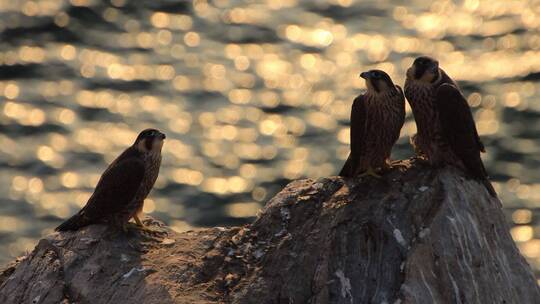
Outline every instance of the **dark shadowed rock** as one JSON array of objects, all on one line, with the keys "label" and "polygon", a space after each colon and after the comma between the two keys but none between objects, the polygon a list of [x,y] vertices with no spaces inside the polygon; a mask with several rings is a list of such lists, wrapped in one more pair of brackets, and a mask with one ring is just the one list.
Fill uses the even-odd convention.
[{"label": "dark shadowed rock", "polygon": [[396,163],[383,179],[346,180],[336,177],[294,181],[269,201],[253,224],[239,228],[217,228],[194,231],[179,234],[169,231],[167,236],[145,237],[137,231],[125,236],[111,237],[103,226],[90,226],[76,233],[53,234],[40,241],[33,252],[7,266],[0,274],[0,303],[308,303],[538,303],[540,292],[532,272],[512,241],[498,200],[491,198],[482,185],[466,179],[453,169],[433,170],[415,162]]}]

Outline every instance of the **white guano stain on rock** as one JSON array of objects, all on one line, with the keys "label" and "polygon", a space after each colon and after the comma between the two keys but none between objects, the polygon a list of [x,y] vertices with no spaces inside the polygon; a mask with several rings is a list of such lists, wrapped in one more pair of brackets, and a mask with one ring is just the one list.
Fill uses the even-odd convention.
[{"label": "white guano stain on rock", "polygon": [[123,262],[127,262],[131,259],[125,254],[121,254],[120,260]]},{"label": "white guano stain on rock", "polygon": [[349,298],[351,303],[354,303],[353,298],[351,290],[351,284],[349,279],[347,278],[342,270],[336,270],[335,274],[338,278],[340,282],[341,289],[341,296],[344,298]]},{"label": "white guano stain on rock", "polygon": [[433,292],[430,287],[430,286],[425,277],[425,276],[421,269],[420,272],[420,273],[422,281],[428,292],[430,296],[433,301],[433,303],[436,303],[436,300],[434,296]]},{"label": "white guano stain on rock", "polygon": [[313,184],[312,188],[316,190],[322,189],[324,185],[324,184],[319,182],[314,184]]},{"label": "white guano stain on rock", "polygon": [[405,239],[404,239],[402,234],[400,230],[398,229],[394,229],[393,234],[396,240],[401,246],[406,247],[407,243]]},{"label": "white guano stain on rock", "polygon": [[283,220],[286,221],[290,219],[290,212],[287,208],[283,207],[280,209],[280,213]]},{"label": "white guano stain on rock", "polygon": [[80,239],[82,242],[88,245],[89,245],[93,243],[98,242],[98,240],[93,238],[88,238],[84,237]]},{"label": "white guano stain on rock", "polygon": [[122,276],[125,279],[129,278],[132,275],[136,272],[141,272],[145,271],[144,267],[140,266],[142,267],[137,268],[135,267],[133,268],[128,272]]},{"label": "white guano stain on rock", "polygon": [[253,255],[256,259],[260,259],[263,255],[264,257],[264,251],[261,249],[257,249],[253,254]]},{"label": "white guano stain on rock", "polygon": [[422,229],[419,233],[419,237],[423,239],[423,238],[427,237],[430,233],[431,232],[430,228],[426,228]]}]

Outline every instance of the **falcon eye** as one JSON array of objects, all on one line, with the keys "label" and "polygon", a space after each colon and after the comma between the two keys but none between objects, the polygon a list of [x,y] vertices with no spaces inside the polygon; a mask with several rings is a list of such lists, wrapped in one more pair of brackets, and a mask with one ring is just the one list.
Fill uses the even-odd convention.
[{"label": "falcon eye", "polygon": [[423,65],[425,65],[429,63],[429,60],[424,58],[422,58],[418,60],[418,64]]},{"label": "falcon eye", "polygon": [[143,136],[143,137],[148,138],[148,137],[152,137],[156,136],[156,131],[147,131]]}]

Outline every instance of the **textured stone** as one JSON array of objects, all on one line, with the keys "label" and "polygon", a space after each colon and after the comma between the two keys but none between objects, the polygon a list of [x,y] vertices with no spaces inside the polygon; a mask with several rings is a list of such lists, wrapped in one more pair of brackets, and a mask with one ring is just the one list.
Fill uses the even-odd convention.
[{"label": "textured stone", "polygon": [[0,303],[278,303],[539,303],[540,291],[532,272],[511,238],[498,200],[490,197],[483,186],[475,181],[465,179],[460,173],[450,168],[435,170],[414,161],[397,162],[380,180],[371,178],[344,180],[338,177],[299,180],[291,183],[267,203],[254,223],[245,227],[205,229],[177,234],[169,230],[167,236],[146,238],[139,232],[133,232],[127,236],[113,236],[102,226],[90,226],[76,233],[53,234],[40,241],[33,252],[7,266],[0,274]]}]

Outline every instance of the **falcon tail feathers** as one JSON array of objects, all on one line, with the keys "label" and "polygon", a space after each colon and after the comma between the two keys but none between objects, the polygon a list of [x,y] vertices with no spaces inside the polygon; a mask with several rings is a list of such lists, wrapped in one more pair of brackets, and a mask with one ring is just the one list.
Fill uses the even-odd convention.
[{"label": "falcon tail feathers", "polygon": [[56,226],[55,231],[73,231],[77,230],[82,227],[89,225],[91,223],[88,223],[84,216],[83,216],[79,213],[77,213],[57,227]]},{"label": "falcon tail feathers", "polygon": [[340,172],[339,172],[338,176],[345,177],[352,177],[352,175],[351,171],[353,171],[353,168],[351,168],[352,165],[351,156],[349,156]]},{"label": "falcon tail feathers", "polygon": [[482,183],[485,187],[491,196],[496,198],[497,196],[497,194],[494,188],[488,179],[482,179],[481,181]]}]

